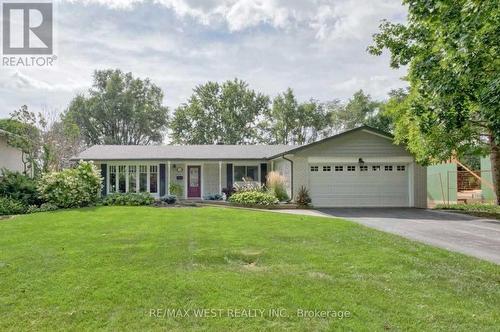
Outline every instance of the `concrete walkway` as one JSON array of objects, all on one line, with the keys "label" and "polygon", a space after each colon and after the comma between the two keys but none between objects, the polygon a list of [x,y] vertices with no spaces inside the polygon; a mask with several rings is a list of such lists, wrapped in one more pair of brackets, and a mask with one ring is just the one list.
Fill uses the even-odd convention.
[{"label": "concrete walkway", "polygon": [[376,229],[395,234],[414,240],[453,251],[459,252],[495,263],[500,265],[500,221],[454,213],[430,210],[405,208],[332,208],[330,209],[306,210],[281,210],[277,212],[327,217],[337,217],[347,219]]}]

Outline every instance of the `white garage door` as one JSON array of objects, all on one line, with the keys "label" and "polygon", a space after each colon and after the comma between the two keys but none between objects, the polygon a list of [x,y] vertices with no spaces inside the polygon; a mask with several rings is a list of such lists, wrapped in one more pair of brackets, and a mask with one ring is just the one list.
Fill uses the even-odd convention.
[{"label": "white garage door", "polygon": [[408,164],[403,164],[309,164],[309,176],[311,197],[313,205],[320,207],[402,207],[409,206],[408,187],[409,189],[408,172]]}]

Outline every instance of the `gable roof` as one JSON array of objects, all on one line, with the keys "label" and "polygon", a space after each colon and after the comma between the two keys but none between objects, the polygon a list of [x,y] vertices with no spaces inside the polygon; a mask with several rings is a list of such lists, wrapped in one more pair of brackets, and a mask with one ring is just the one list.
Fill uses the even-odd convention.
[{"label": "gable roof", "polygon": [[393,136],[390,134],[372,127],[367,126],[363,126],[340,133],[315,142],[300,146],[296,145],[94,145],[71,159],[73,160],[162,160],[166,159],[173,160],[250,160],[254,159],[258,160],[273,159],[277,158],[286,154],[290,154],[330,140],[333,140],[353,132],[362,131],[366,131],[376,135],[382,136],[392,140]]},{"label": "gable roof", "polygon": [[394,138],[392,134],[383,131],[366,125],[365,125],[349,130],[340,133],[305,145],[295,147],[289,150],[284,153],[279,153],[268,158],[271,159],[277,158],[285,154],[291,154],[301,150],[309,148],[316,145],[324,143],[328,141],[336,139],[352,133],[360,131],[364,131],[380,136],[382,136],[388,139],[393,140]]},{"label": "gable roof", "polygon": [[298,146],[280,145],[179,145],[94,145],[71,160],[161,160],[165,159],[176,160],[186,159],[197,160],[235,160],[266,159],[270,156],[283,153]]}]

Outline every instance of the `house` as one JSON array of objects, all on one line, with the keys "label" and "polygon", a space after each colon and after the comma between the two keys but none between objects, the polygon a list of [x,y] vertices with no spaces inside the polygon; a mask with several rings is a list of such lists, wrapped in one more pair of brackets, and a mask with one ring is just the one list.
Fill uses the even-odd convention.
[{"label": "house", "polygon": [[183,190],[183,199],[202,199],[206,195],[213,193],[221,193],[224,188],[231,187],[244,177],[265,183],[266,174],[271,170],[279,171],[287,180],[288,193],[293,198],[301,186],[305,186],[310,192],[313,204],[317,207],[426,207],[426,168],[418,165],[404,147],[394,144],[391,135],[370,127],[364,126],[302,146],[272,145],[232,145],[140,146],[96,145],[84,151],[72,160],[91,160],[98,164],[104,178],[103,194],[118,192],[149,192],[158,198],[169,193],[170,184],[178,184]]},{"label": "house", "polygon": [[15,171],[24,172],[25,170],[23,159],[23,151],[8,144],[8,139],[12,134],[4,130],[0,130],[0,170],[5,168],[11,171]]}]

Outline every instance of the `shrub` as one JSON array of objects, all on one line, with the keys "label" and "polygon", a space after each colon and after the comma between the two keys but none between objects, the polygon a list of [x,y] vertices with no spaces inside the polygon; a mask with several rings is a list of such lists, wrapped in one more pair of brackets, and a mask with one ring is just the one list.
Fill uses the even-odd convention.
[{"label": "shrub", "polygon": [[27,209],[27,206],[22,202],[9,197],[0,197],[0,215],[9,215],[22,214],[26,213]]},{"label": "shrub", "polygon": [[166,195],[164,196],[160,199],[160,200],[168,204],[175,204],[175,203],[177,199],[178,198],[174,195]]},{"label": "shrub", "polygon": [[227,195],[226,196],[226,199],[228,199],[233,195],[235,191],[233,187],[229,188],[223,188],[222,190],[223,194]]},{"label": "shrub", "polygon": [[183,190],[181,185],[177,183],[170,183],[169,188],[169,190],[170,194],[174,195],[178,197],[182,197],[183,193]]},{"label": "shrub", "polygon": [[3,168],[0,172],[2,175],[0,178],[0,196],[9,197],[15,200],[20,201],[26,206],[31,205],[39,205],[41,202],[37,189],[35,180],[18,172],[13,172]]},{"label": "shrub", "polygon": [[101,180],[100,173],[92,162],[85,162],[81,161],[74,169],[67,169],[60,172],[45,173],[39,183],[38,189],[43,199],[48,202],[62,208],[79,207],[89,206],[96,203],[99,199],[101,188]]},{"label": "shrub", "polygon": [[243,192],[238,192],[232,195],[229,199],[229,201],[236,204],[247,205],[261,205],[266,206],[273,205],[279,203],[278,199],[274,196],[269,193],[260,191],[241,191]]},{"label": "shrub", "polygon": [[217,193],[212,193],[214,194],[209,194],[203,197],[206,200],[222,200],[222,195]]},{"label": "shrub", "polygon": [[111,205],[126,206],[137,206],[150,205],[154,203],[154,198],[148,193],[114,193],[105,197],[102,202],[104,205],[113,206]]},{"label": "shrub", "polygon": [[254,181],[248,181],[244,180],[243,182],[239,182],[235,183],[234,187],[234,191],[236,192],[240,192],[251,191],[251,192],[258,191],[264,191],[265,188],[259,183]]},{"label": "shrub", "polygon": [[29,206],[26,213],[33,213],[51,211],[58,210],[59,208],[59,207],[51,203],[43,203],[42,205],[38,207],[39,206],[33,205]]},{"label": "shrub", "polygon": [[280,172],[272,171],[267,174],[266,179],[266,184],[269,191],[280,201],[288,201],[289,197],[286,190],[286,178],[279,173]]},{"label": "shrub", "polygon": [[303,186],[301,186],[296,196],[295,202],[299,205],[302,206],[307,206],[311,203],[311,199],[309,193],[309,191]]}]

